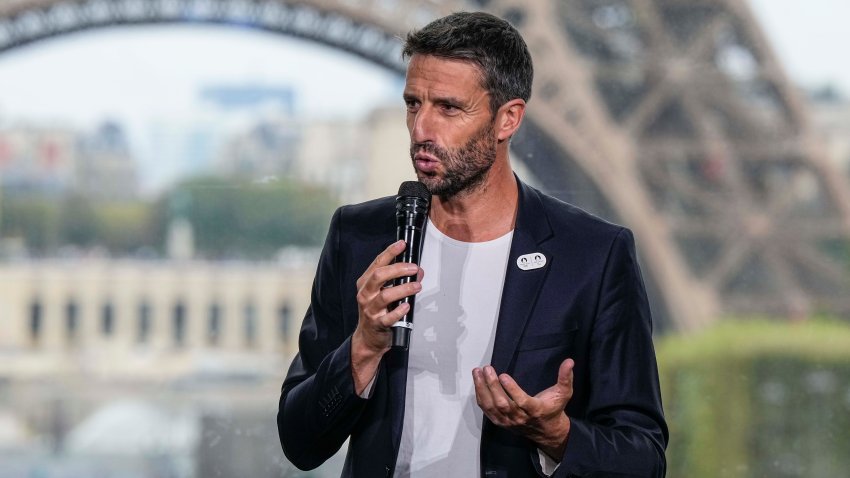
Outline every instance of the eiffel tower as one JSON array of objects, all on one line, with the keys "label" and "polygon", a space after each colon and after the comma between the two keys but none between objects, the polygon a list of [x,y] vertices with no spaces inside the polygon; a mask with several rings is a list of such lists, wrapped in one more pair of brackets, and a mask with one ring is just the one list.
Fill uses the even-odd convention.
[{"label": "eiffel tower", "polygon": [[769,314],[783,317],[806,316],[819,311],[850,318],[850,190],[846,179],[831,167],[815,137],[802,98],[789,81],[745,0],[76,0],[6,0],[0,7],[0,52],[69,32],[106,26],[176,22],[202,22],[239,25],[310,39],[351,53],[402,74],[399,36],[441,15],[460,10],[486,10],[510,20],[523,32],[535,59],[536,79],[526,127],[515,141],[513,155],[527,166],[544,190],[634,229],[654,307],[664,329],[694,331],[723,316]]}]

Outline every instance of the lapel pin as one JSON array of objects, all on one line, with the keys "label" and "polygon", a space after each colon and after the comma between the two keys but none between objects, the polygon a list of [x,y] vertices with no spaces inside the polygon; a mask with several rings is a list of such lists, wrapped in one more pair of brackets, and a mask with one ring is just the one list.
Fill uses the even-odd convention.
[{"label": "lapel pin", "polygon": [[530,270],[538,269],[544,267],[547,262],[545,255],[539,252],[534,252],[536,253],[525,254],[518,257],[517,261],[517,265],[520,269],[525,271]]}]

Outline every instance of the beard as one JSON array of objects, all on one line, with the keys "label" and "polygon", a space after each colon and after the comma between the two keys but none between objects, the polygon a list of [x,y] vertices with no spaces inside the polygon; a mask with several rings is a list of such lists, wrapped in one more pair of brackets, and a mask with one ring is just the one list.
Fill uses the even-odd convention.
[{"label": "beard", "polygon": [[496,158],[496,145],[494,123],[490,122],[479,130],[461,147],[453,149],[441,147],[432,142],[411,144],[410,155],[412,161],[416,152],[425,152],[431,154],[439,160],[444,170],[442,176],[435,174],[416,171],[417,177],[427,188],[432,195],[436,195],[444,199],[449,199],[461,193],[473,192],[481,187]]}]

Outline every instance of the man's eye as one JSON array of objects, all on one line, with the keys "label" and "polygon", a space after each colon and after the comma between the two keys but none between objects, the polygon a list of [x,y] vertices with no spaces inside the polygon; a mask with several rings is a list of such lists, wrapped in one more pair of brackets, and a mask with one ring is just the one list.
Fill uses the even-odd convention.
[{"label": "man's eye", "polygon": [[405,100],[406,107],[408,111],[415,111],[418,109],[419,105],[418,101],[412,100],[407,100],[406,102]]}]

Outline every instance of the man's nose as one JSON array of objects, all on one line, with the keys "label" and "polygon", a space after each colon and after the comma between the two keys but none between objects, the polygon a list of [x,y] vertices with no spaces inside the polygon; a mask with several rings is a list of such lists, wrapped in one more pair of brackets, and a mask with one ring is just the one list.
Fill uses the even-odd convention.
[{"label": "man's nose", "polygon": [[433,109],[423,105],[416,113],[412,113],[410,120],[410,131],[411,141],[415,143],[422,143],[434,141],[434,113]]}]

